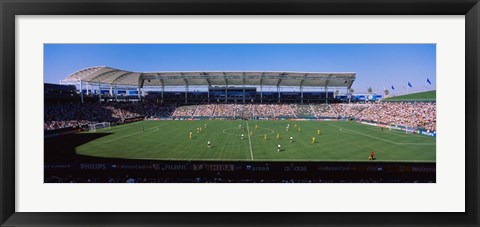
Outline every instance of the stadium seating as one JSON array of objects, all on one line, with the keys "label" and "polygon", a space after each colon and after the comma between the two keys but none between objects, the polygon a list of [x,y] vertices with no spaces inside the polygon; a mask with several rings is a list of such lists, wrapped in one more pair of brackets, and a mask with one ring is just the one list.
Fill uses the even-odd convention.
[{"label": "stadium seating", "polygon": [[192,117],[197,107],[196,105],[193,105],[189,106],[181,106],[176,108],[172,116],[177,117]]},{"label": "stadium seating", "polygon": [[301,105],[293,104],[292,103],[291,108],[294,112],[297,117],[302,117],[311,118],[316,116],[313,110],[310,106],[311,105]]},{"label": "stadium seating", "polygon": [[337,112],[335,112],[331,105],[321,104],[317,104],[319,105],[311,105],[311,107],[313,110],[316,116],[320,118],[336,118],[340,116]]},{"label": "stadium seating", "polygon": [[239,118],[277,118],[281,117],[292,118],[350,118],[362,121],[374,122],[389,125],[398,125],[413,128],[421,128],[436,132],[436,106],[434,102],[386,102],[367,104],[313,104],[307,105],[293,104],[206,104],[181,106],[176,103],[163,104],[149,103],[130,103],[124,102],[112,103],[46,103],[44,110],[45,115],[44,130],[52,130],[70,127],[75,128],[80,128],[92,123],[104,122],[121,123],[133,118],[146,117],[216,117]]},{"label": "stadium seating", "polygon": [[338,104],[334,105],[331,105],[335,113],[342,117],[357,117],[363,110],[367,108],[369,104]]},{"label": "stadium seating", "polygon": [[195,111],[193,115],[194,116],[205,117],[209,117],[213,116],[215,112],[216,106],[215,104],[207,104],[205,105],[199,105]]},{"label": "stadium seating", "polygon": [[217,105],[216,109],[215,107],[215,112],[214,116],[217,117],[230,117],[235,115],[235,104],[224,104],[220,105]]}]

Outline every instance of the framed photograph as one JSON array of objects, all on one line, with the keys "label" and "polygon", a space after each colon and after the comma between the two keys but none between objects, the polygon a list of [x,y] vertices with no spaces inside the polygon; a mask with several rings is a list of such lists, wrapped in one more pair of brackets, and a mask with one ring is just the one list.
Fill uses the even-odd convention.
[{"label": "framed photograph", "polygon": [[220,225],[479,225],[478,87],[480,8],[478,1],[394,1],[383,2],[354,1],[277,2],[203,1],[93,2],[75,1],[54,2],[2,1],[1,122],[1,223],[6,226],[27,225]]},{"label": "framed photograph", "polygon": [[[353,183],[436,183],[436,44],[219,44],[44,44],[44,183]],[[124,68],[142,64],[145,69],[158,67],[158,61],[168,62],[164,69],[185,69],[148,72],[129,71]],[[112,64],[119,68],[95,65]],[[166,53],[154,60],[156,53]]]}]

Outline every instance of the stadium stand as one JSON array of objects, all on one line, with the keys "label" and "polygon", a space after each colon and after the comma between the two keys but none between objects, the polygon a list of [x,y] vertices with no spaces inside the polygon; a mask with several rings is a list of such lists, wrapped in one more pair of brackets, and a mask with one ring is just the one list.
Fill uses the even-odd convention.
[{"label": "stadium stand", "polygon": [[320,118],[336,118],[340,116],[342,116],[341,115],[334,111],[334,109],[330,106],[332,105],[319,104],[321,105],[310,105],[316,116]]},{"label": "stadium stand", "polygon": [[206,117],[249,118],[295,118],[299,117],[316,118],[350,118],[355,120],[371,122],[389,125],[405,126],[411,128],[421,128],[436,132],[436,105],[432,102],[386,102],[367,104],[294,105],[284,104],[211,104],[178,106],[178,104],[136,103],[69,103],[46,104],[44,111],[45,115],[44,130],[51,130],[68,127],[81,128],[88,124],[101,122],[122,123],[129,119],[142,117]]},{"label": "stadium stand", "polygon": [[235,104],[226,104],[222,105],[217,105],[216,107],[214,116],[217,117],[231,117],[235,116]]},{"label": "stadium stand", "polygon": [[240,118],[245,119],[252,118],[254,115],[254,106],[253,104],[249,104],[245,105],[236,104],[234,108],[235,108],[235,113],[234,117],[236,118]]},{"label": "stadium stand", "polygon": [[260,105],[254,105],[254,116],[259,117],[272,117],[275,115],[273,111],[274,105],[258,104]]},{"label": "stadium stand", "polygon": [[367,106],[369,104],[338,104],[334,105],[331,105],[331,108],[332,106],[334,112],[337,113],[339,117],[350,117],[354,118],[358,116]]},{"label": "stadium stand", "polygon": [[199,105],[195,111],[193,115],[193,116],[204,117],[211,117],[213,116],[215,112],[216,106],[215,104],[207,104],[205,105]]},{"label": "stadium stand", "polygon": [[315,118],[316,116],[316,115],[310,105],[292,104],[290,107],[294,112],[297,117],[304,118]]},{"label": "stadium stand", "polygon": [[172,116],[177,117],[192,117],[194,114],[197,108],[196,104],[195,106],[192,105],[188,106],[181,106],[176,108]]}]

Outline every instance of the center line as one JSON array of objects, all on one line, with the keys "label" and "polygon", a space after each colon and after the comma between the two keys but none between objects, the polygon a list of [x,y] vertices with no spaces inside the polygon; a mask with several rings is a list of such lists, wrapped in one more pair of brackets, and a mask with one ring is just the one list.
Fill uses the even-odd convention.
[{"label": "center line", "polygon": [[253,160],[253,154],[251,142],[250,133],[249,128],[248,121],[246,121],[247,129],[247,133],[249,141],[250,151],[251,156],[251,160]]}]

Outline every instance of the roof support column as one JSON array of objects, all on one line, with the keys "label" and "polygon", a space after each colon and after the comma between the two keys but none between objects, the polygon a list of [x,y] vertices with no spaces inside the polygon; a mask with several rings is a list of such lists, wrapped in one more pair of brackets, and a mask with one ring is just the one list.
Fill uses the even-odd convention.
[{"label": "roof support column", "polygon": [[[278,79],[277,85],[275,86],[277,86],[278,98],[278,102],[282,101],[281,100],[280,93],[280,84],[282,81],[282,79]],[[281,74],[284,76],[285,76],[285,73]]]},{"label": "roof support column", "polygon": [[226,80],[225,91],[225,103],[228,103],[228,83]]},{"label": "roof support column", "polygon": [[260,102],[263,103],[263,77],[265,73],[263,72],[261,76],[260,77],[260,97],[261,95],[260,99]]},{"label": "roof support column", "polygon": [[325,86],[325,92],[326,98],[325,103],[328,104],[328,93],[327,86]]},{"label": "roof support column", "polygon": [[300,85],[301,98],[301,102],[303,105],[304,101],[303,90],[303,85]]},{"label": "roof support column", "polygon": [[111,98],[113,95],[113,88],[111,84],[110,86],[110,89],[109,92]]},{"label": "roof support column", "polygon": [[326,97],[325,103],[328,104],[328,85],[332,77],[332,75],[331,73],[328,77],[328,78],[325,82],[325,96],[326,94],[325,98]]},{"label": "roof support column", "polygon": [[138,97],[139,103],[141,100],[141,88],[139,87],[137,89]]},{"label": "roof support column", "polygon": [[189,103],[188,102],[188,95],[189,85],[187,80],[185,79],[184,78],[185,84],[185,104]]},{"label": "roof support column", "polygon": [[260,98],[261,103],[263,103],[263,86],[264,85],[260,84],[260,92],[261,98],[260,96],[261,100]]},{"label": "roof support column", "polygon": [[141,92],[141,87],[142,89],[144,82],[143,76],[142,72],[139,76],[138,83],[137,91],[138,95],[138,99],[140,103],[142,101]]},{"label": "roof support column", "polygon": [[[210,80],[207,78],[206,79],[207,84],[208,82],[207,99],[207,103],[210,103],[210,89],[212,85],[211,84]],[[205,76],[205,73],[201,74],[204,76]]]},{"label": "roof support column", "polygon": [[277,86],[278,98],[278,102],[282,101],[279,99],[281,99],[280,94],[280,88],[278,84]]},{"label": "roof support column", "polygon": [[158,73],[157,72],[157,77],[159,80],[161,84],[161,101],[162,105],[164,101],[164,91],[165,89],[164,80],[160,78],[160,74]]},{"label": "roof support column", "polygon": [[98,85],[98,89],[99,95],[98,93],[99,97],[99,102],[101,103],[102,102],[101,95],[101,85],[99,81]]},{"label": "roof support column", "polygon": [[88,97],[89,93],[89,84],[90,83],[86,82],[86,94]]},{"label": "roof support column", "polygon": [[349,93],[349,89],[347,86],[346,91],[346,93],[348,98],[348,102],[350,105],[351,99],[351,94]]},{"label": "roof support column", "polygon": [[161,100],[163,104],[164,101],[164,93],[165,87],[162,79],[161,95]]},{"label": "roof support column", "polygon": [[80,95],[81,103],[84,103],[83,94],[83,83],[80,79]]},{"label": "roof support column", "polygon": [[261,76],[260,81],[260,103],[263,103],[263,79]]},{"label": "roof support column", "polygon": [[243,102],[245,105],[245,94],[246,96],[245,91],[245,73],[243,73]]},{"label": "roof support column", "polygon": [[303,78],[300,83],[301,100],[301,104],[305,103],[304,102],[303,87],[304,82],[307,77],[308,73],[306,73],[303,77]]},{"label": "roof support column", "polygon": [[117,84],[115,84],[114,87],[114,91],[115,101],[118,102],[118,96],[117,98],[118,94]]}]

